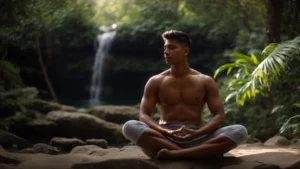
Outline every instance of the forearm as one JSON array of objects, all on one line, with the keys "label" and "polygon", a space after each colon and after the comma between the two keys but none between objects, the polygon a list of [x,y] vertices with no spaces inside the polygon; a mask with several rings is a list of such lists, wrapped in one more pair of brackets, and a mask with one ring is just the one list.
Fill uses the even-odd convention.
[{"label": "forearm", "polygon": [[166,129],[165,129],[156,123],[152,118],[152,117],[146,114],[141,114],[140,117],[140,121],[144,122],[146,124],[151,128],[161,133],[165,133],[166,131]]},{"label": "forearm", "polygon": [[216,114],[207,124],[196,131],[196,135],[202,135],[207,134],[211,132],[222,125],[224,123],[225,117],[222,115]]}]

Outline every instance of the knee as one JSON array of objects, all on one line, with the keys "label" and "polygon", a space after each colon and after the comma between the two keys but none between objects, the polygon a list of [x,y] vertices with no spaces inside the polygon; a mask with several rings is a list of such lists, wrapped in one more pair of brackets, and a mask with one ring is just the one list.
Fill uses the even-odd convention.
[{"label": "knee", "polygon": [[246,127],[245,127],[242,125],[234,125],[235,131],[236,129],[236,134],[238,135],[240,139],[240,143],[241,143],[247,140],[248,135],[248,131],[247,131]]},{"label": "knee", "polygon": [[133,142],[134,143],[138,142],[137,141],[144,132],[146,130],[150,127],[144,123],[140,121],[134,120],[129,120],[123,125],[122,129],[122,133],[125,138]]},{"label": "knee", "polygon": [[122,133],[124,137],[128,138],[128,137],[132,131],[135,127],[135,126],[138,121],[134,120],[130,120],[125,123],[124,124],[122,127]]}]

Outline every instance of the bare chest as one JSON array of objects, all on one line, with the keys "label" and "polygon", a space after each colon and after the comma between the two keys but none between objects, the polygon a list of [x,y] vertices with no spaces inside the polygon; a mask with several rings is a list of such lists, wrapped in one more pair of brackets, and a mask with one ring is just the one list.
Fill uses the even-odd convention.
[{"label": "bare chest", "polygon": [[203,83],[199,80],[191,78],[189,79],[180,79],[180,80],[172,78],[168,78],[170,79],[166,79],[160,84],[158,92],[158,96],[159,102],[163,105],[185,104],[188,105],[196,105],[202,103],[203,103],[205,95],[205,88]]}]

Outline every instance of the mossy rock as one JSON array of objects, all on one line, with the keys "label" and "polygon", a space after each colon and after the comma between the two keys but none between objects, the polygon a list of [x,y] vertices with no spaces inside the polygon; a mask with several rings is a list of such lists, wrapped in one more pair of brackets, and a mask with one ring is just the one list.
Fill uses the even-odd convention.
[{"label": "mossy rock", "polygon": [[31,105],[27,106],[31,109],[36,110],[44,114],[46,114],[51,111],[60,110],[64,110],[70,112],[75,112],[77,109],[75,107],[64,105],[59,104],[59,103],[47,101],[39,99],[34,99]]},{"label": "mossy rock", "polygon": [[117,124],[105,121],[95,116],[89,114],[83,113],[76,113],[61,111],[52,111],[47,114],[46,119],[52,121],[57,125],[55,133],[57,137],[66,137],[70,138],[74,137],[82,139],[106,139],[109,144],[114,144],[125,143],[129,142],[123,137],[121,130],[122,130],[122,126]]},{"label": "mossy rock", "polygon": [[137,107],[133,106],[121,106],[107,105],[104,105],[100,106],[96,106],[88,109],[86,113],[91,114],[100,118],[106,121],[112,122],[115,123],[122,124],[129,120],[138,120],[139,118],[139,110]]}]

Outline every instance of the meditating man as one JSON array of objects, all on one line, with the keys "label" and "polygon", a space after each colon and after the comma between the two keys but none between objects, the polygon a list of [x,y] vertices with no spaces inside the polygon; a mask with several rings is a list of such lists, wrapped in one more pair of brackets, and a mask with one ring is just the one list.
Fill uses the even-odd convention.
[{"label": "meditating man", "polygon": [[[147,155],[152,158],[165,159],[198,159],[219,157],[221,156],[246,140],[247,136],[247,131],[245,127],[241,125],[234,125],[222,127],[225,118],[224,109],[219,94],[217,85],[212,78],[197,71],[189,67],[187,60],[191,45],[191,41],[188,35],[181,31],[170,30],[162,34],[164,42],[164,58],[170,69],[152,77],[148,81],[144,89],[144,92],[140,107],[140,121],[135,120],[131,120],[125,123],[122,130],[124,137],[137,144],[143,151]],[[207,124],[202,125],[202,113],[206,103],[213,117]],[[152,118],[152,115],[157,104],[160,111],[160,120],[157,124]]]}]

